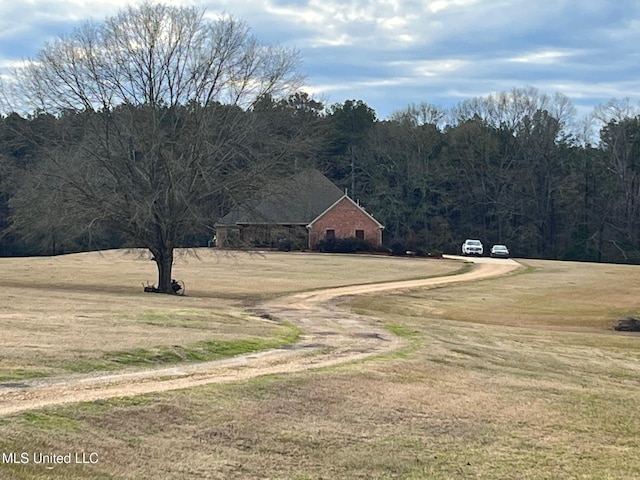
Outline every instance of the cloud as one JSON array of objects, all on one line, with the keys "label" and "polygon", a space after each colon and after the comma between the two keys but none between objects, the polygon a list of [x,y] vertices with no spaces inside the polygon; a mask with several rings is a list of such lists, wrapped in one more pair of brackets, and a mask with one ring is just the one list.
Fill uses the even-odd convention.
[{"label": "cloud", "polygon": [[[537,2],[529,0],[245,0],[172,0],[171,4],[204,6],[213,15],[228,13],[245,20],[259,39],[270,44],[279,44],[300,49],[308,79],[307,91],[328,96],[332,103],[357,98],[370,105],[383,118],[409,104],[425,101],[446,107],[468,98],[530,85],[546,93],[563,92],[583,110],[614,97],[638,97],[640,26],[640,4],[635,0],[555,0],[551,2]],[[125,0],[14,0],[0,3],[0,67],[23,57],[33,55],[46,40],[69,31],[85,19],[101,20],[129,2]]]},{"label": "cloud", "polygon": [[535,64],[559,64],[564,59],[572,55],[571,52],[556,50],[538,50],[530,52],[524,52],[518,56],[509,60],[515,62]]}]

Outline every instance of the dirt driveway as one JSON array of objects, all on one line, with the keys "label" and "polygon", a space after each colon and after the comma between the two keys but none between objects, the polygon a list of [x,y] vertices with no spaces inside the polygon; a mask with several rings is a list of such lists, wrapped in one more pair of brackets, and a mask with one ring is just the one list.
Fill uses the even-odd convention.
[{"label": "dirt driveway", "polygon": [[377,324],[375,319],[342,311],[336,307],[336,300],[340,297],[391,290],[436,286],[450,283],[476,280],[508,273],[521,266],[514,260],[479,258],[471,260],[476,264],[474,269],[462,274],[443,277],[325,289],[285,296],[262,304],[254,313],[262,322],[272,318],[293,323],[301,327],[304,332],[300,342],[291,348],[277,349],[215,361],[187,365],[113,373],[105,372],[14,382],[0,383],[0,417],[53,405],[136,395],[180,389],[215,383],[234,382],[265,375],[295,372],[353,361],[401,348],[405,342]]}]

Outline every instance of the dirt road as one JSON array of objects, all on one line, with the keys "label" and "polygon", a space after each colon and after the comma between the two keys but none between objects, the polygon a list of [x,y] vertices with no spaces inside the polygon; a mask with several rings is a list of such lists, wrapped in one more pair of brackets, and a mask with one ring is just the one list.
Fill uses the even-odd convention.
[{"label": "dirt road", "polygon": [[336,306],[336,299],[340,297],[391,290],[429,287],[458,282],[471,281],[507,273],[521,267],[515,260],[474,259],[475,269],[462,274],[435,278],[333,288],[286,296],[262,304],[254,313],[264,322],[266,317],[294,323],[305,332],[300,342],[291,348],[273,350],[216,361],[162,368],[113,373],[105,372],[14,382],[0,383],[0,417],[48,406],[136,395],[187,388],[208,384],[239,381],[265,375],[295,372],[353,361],[395,350],[404,346],[404,341],[379,325],[375,319],[345,312]]}]

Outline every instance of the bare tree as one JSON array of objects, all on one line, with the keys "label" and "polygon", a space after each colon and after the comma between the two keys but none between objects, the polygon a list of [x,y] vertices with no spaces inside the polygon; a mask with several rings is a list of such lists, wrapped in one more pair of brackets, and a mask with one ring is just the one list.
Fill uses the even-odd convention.
[{"label": "bare tree", "polygon": [[402,123],[407,123],[414,127],[425,125],[433,125],[437,126],[439,130],[443,130],[446,125],[445,117],[446,113],[445,111],[434,105],[425,102],[421,102],[418,104],[412,103],[403,109],[393,112],[390,118],[390,120]]},{"label": "bare tree", "polygon": [[503,91],[483,97],[477,97],[460,103],[452,109],[453,123],[461,123],[469,119],[477,117],[496,127],[500,127],[515,131],[521,127],[525,118],[532,118],[536,112],[546,110],[559,121],[561,126],[570,127],[575,115],[575,108],[568,97],[562,93],[556,92],[551,96],[541,93],[535,87],[526,87],[524,88],[514,88],[510,91]]},{"label": "bare tree", "polygon": [[134,245],[149,248],[158,267],[158,290],[170,294],[174,249],[185,236],[204,229],[216,203],[247,190],[257,179],[263,179],[272,165],[289,155],[297,138],[274,139],[267,124],[251,107],[264,96],[278,98],[294,92],[301,84],[299,53],[293,50],[260,44],[243,23],[229,16],[209,21],[201,9],[147,3],[126,9],[101,24],[88,22],[70,34],[45,45],[36,57],[15,71],[10,87],[15,109],[54,113],[64,127],[63,133],[47,145],[46,157],[30,175],[14,201],[17,221],[52,221],[91,228],[110,228],[128,238]]}]

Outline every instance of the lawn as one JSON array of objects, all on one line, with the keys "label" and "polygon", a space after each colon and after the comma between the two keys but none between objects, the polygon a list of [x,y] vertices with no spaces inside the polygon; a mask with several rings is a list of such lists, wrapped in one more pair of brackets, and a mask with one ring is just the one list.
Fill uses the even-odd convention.
[{"label": "lawn", "polygon": [[52,375],[174,362],[183,357],[196,357],[202,360],[217,358],[221,348],[242,354],[243,344],[246,351],[282,344],[295,337],[295,329],[261,320],[247,313],[247,308],[260,299],[285,293],[327,287],[447,274],[461,267],[456,262],[419,259],[400,259],[385,257],[220,251],[209,249],[198,249],[179,256],[174,267],[174,276],[186,283],[186,296],[172,296],[144,293],[142,284],[153,283],[156,273],[155,265],[145,252],[125,252],[118,250],[49,257],[0,259],[0,381]]},{"label": "lawn", "polygon": [[[179,391],[45,409],[0,419],[0,452],[96,452],[99,463],[83,465],[0,465],[0,473],[20,478],[100,478],[401,479],[623,479],[640,478],[640,420],[636,394],[640,385],[640,336],[612,331],[617,319],[640,313],[640,267],[561,262],[527,261],[521,273],[477,282],[343,299],[342,307],[372,316],[391,331],[408,339],[404,350],[372,359],[337,367]],[[339,257],[335,261],[349,270],[351,258]],[[263,276],[258,265],[252,274]],[[305,277],[301,265],[298,279]],[[252,298],[259,292],[246,292]]]}]

